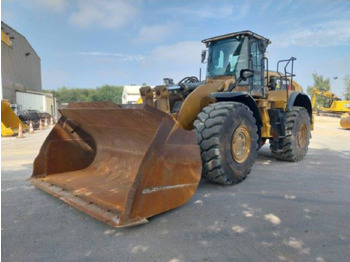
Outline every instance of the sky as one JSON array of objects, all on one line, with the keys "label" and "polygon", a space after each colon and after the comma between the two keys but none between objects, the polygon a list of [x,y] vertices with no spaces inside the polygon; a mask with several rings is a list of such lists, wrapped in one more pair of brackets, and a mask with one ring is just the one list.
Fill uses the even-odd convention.
[{"label": "sky", "polygon": [[175,0],[75,0],[1,0],[1,20],[26,37],[41,59],[43,89],[54,89],[64,86],[71,87],[92,88],[106,84],[116,85],[141,84],[155,85],[163,83],[163,78],[168,77],[172,78],[177,82],[187,75],[199,76],[199,69],[202,68],[202,80],[205,75],[206,64],[201,64],[201,52],[205,47],[201,40],[215,36],[243,30],[251,30],[270,39],[273,43],[268,47],[269,69],[275,71],[277,61],[293,56],[297,58],[294,67],[296,75],[295,80],[305,88],[313,84],[312,73],[317,73],[330,78],[331,90],[339,96],[344,94],[344,76],[350,73],[350,0],[302,0],[253,0],[237,1],[195,0],[191,1]]}]

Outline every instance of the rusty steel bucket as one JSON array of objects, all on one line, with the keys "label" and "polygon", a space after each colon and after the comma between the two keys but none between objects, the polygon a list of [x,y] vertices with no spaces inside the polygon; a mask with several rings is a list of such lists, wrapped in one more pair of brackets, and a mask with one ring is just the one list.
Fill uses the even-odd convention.
[{"label": "rusty steel bucket", "polygon": [[199,149],[194,132],[184,130],[174,121],[170,115],[146,105],[117,105],[113,103],[75,103],[70,105],[65,109],[60,109],[61,117],[43,144],[37,157],[34,162],[34,170],[30,180],[33,185],[57,197],[84,212],[112,226],[117,227],[139,224],[147,222],[147,218],[182,205],[188,201],[194,193],[199,183],[201,171],[201,161]]}]

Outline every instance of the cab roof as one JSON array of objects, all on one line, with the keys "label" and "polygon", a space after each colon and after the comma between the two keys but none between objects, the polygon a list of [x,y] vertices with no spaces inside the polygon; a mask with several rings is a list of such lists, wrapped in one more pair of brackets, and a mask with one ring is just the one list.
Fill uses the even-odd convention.
[{"label": "cab roof", "polygon": [[270,44],[271,42],[270,40],[260,35],[248,30],[244,30],[246,31],[241,31],[227,34],[213,37],[202,40],[202,43],[204,43],[208,46],[209,42],[215,41],[223,39],[226,39],[241,35],[246,36],[250,36],[260,40],[263,40],[267,42],[267,44]]}]

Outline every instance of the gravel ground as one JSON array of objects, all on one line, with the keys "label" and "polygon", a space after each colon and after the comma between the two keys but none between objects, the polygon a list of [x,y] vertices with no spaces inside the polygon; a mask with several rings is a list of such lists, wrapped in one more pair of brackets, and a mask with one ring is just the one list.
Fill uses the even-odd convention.
[{"label": "gravel ground", "polygon": [[234,186],[222,186],[202,180],[193,198],[183,206],[149,219],[149,223],[131,228],[116,229],[100,222],[36,188],[27,181],[32,171],[32,163],[50,129],[38,132],[33,135],[25,134],[25,139],[9,138],[1,138],[1,161],[2,249],[2,261],[197,261],[350,261],[350,174],[349,170],[350,148],[350,130],[342,130],[339,126],[339,119],[323,117],[316,117],[315,131],[313,131],[309,152],[304,161],[297,163],[280,162],[273,159],[267,144],[258,153],[258,158],[248,178],[241,184]]}]

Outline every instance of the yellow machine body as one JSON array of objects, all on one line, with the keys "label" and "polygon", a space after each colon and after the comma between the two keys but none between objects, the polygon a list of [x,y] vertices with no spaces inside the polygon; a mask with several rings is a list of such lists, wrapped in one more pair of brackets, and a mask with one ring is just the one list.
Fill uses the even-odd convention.
[{"label": "yellow machine body", "polygon": [[18,131],[19,125],[22,125],[23,132],[24,131],[28,130],[28,126],[24,124],[23,123],[18,117],[12,109],[9,103],[5,100],[1,100],[1,136],[12,136],[19,132]]}]

